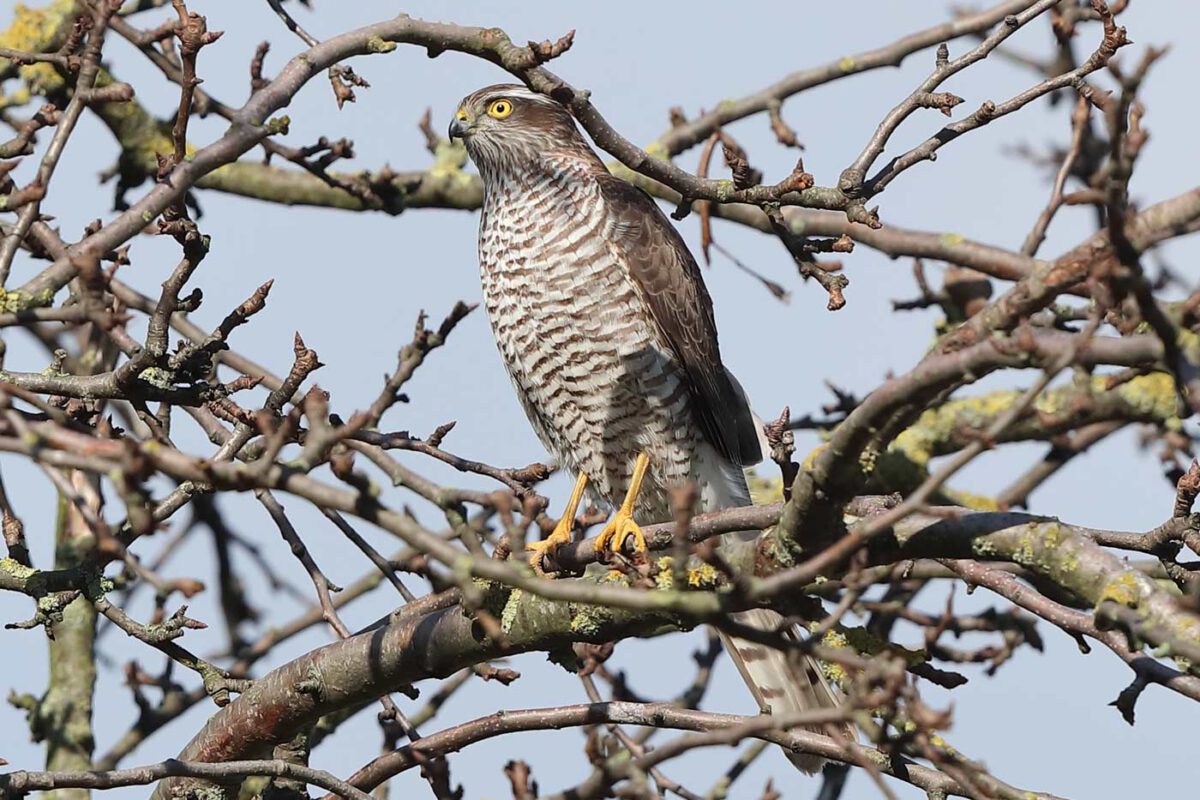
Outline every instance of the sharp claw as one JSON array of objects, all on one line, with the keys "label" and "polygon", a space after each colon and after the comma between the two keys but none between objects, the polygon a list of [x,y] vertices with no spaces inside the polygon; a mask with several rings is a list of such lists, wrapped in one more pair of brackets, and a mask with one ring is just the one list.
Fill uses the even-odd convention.
[{"label": "sharp claw", "polygon": [[546,551],[551,549],[545,546],[546,542],[529,543],[527,546],[532,553],[528,562],[536,574],[541,577],[552,576],[552,573],[548,573],[543,566],[543,562],[546,555]]},{"label": "sharp claw", "polygon": [[552,555],[559,547],[570,542],[572,537],[573,519],[563,518],[551,534],[544,540],[526,544],[527,549],[532,552],[528,562],[538,576],[543,577],[556,577],[555,573],[546,570],[543,563],[547,555]]},{"label": "sharp claw", "polygon": [[633,519],[631,515],[623,511],[618,511],[596,540],[595,547],[596,552],[616,552],[620,551],[629,537],[634,537],[634,552],[644,552],[648,550],[647,544],[642,530]]},{"label": "sharp claw", "polygon": [[619,551],[629,536],[634,537],[634,548],[636,552],[644,552],[648,550],[645,538],[640,528],[633,519],[633,511],[642,483],[650,464],[650,457],[644,452],[640,452],[637,457],[624,501],[597,539],[595,546],[596,552],[602,552],[606,550]]},{"label": "sharp claw", "polygon": [[557,548],[558,544],[548,539],[543,541],[527,544],[527,548],[532,552],[528,562],[538,576],[543,577],[553,577],[553,573],[546,571],[543,562],[547,555]]}]

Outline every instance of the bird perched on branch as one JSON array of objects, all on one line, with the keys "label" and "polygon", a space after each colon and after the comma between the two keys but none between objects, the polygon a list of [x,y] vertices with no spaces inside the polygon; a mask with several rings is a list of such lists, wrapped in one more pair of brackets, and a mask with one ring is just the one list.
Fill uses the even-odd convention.
[{"label": "bird perched on branch", "polygon": [[[545,555],[570,539],[576,512],[585,492],[617,510],[599,538],[599,546],[619,550],[630,536],[638,549],[646,546],[637,520],[647,524],[671,520],[670,488],[694,481],[706,511],[751,504],[743,468],[762,459],[758,429],[741,387],[722,364],[711,301],[697,265],[677,231],[647,194],[612,175],[581,135],[568,111],[554,99],[515,85],[496,85],[477,90],[462,101],[449,128],[450,138],[461,138],[483,179],[485,195],[479,233],[479,256],[485,305],[503,360],[531,423],[548,451],[579,474],[564,514],[547,540],[531,545],[533,568],[543,574]],[[761,708],[780,713],[837,706],[838,700],[816,664],[807,656],[789,661],[784,651],[725,636],[725,644]],[[772,610],[756,609],[734,615],[739,622],[764,630],[778,630],[784,620]],[[822,761],[810,755],[788,754],[799,769],[816,772]]]}]

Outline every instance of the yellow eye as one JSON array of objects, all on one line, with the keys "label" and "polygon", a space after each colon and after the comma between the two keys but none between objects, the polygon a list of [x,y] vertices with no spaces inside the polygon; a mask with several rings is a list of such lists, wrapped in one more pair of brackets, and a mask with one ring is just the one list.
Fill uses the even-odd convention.
[{"label": "yellow eye", "polygon": [[490,103],[487,110],[488,115],[494,118],[503,119],[509,116],[513,110],[513,105],[510,100],[500,99]]}]

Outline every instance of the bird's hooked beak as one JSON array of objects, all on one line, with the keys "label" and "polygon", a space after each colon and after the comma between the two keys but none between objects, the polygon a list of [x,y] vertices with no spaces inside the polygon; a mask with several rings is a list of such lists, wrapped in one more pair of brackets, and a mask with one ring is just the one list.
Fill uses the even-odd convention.
[{"label": "bird's hooked beak", "polygon": [[467,136],[471,132],[473,125],[473,121],[468,111],[464,108],[460,108],[456,113],[454,118],[449,125],[448,135],[451,140],[457,138],[461,139]]}]

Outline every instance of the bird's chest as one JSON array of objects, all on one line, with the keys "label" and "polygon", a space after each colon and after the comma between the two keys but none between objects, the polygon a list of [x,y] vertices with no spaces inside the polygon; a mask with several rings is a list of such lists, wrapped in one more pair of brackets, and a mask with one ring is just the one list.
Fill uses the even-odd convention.
[{"label": "bird's chest", "polygon": [[479,248],[483,294],[488,313],[502,348],[516,343],[514,339],[537,335],[551,347],[591,332],[586,338],[598,346],[621,345],[610,334],[619,321],[636,314],[638,303],[635,287],[609,247],[602,201],[594,187],[545,178],[524,184],[502,182],[489,192],[481,220]]},{"label": "bird's chest", "polygon": [[[539,184],[493,187],[485,203],[480,229],[479,250],[484,301],[498,346],[526,411],[544,444],[563,462],[586,471],[605,500],[621,492],[638,449],[649,451],[663,487],[686,479],[694,435],[681,373],[652,320],[629,272],[612,246],[601,196],[593,185],[564,186],[546,179]],[[653,486],[646,500],[665,501],[665,496]]]}]

